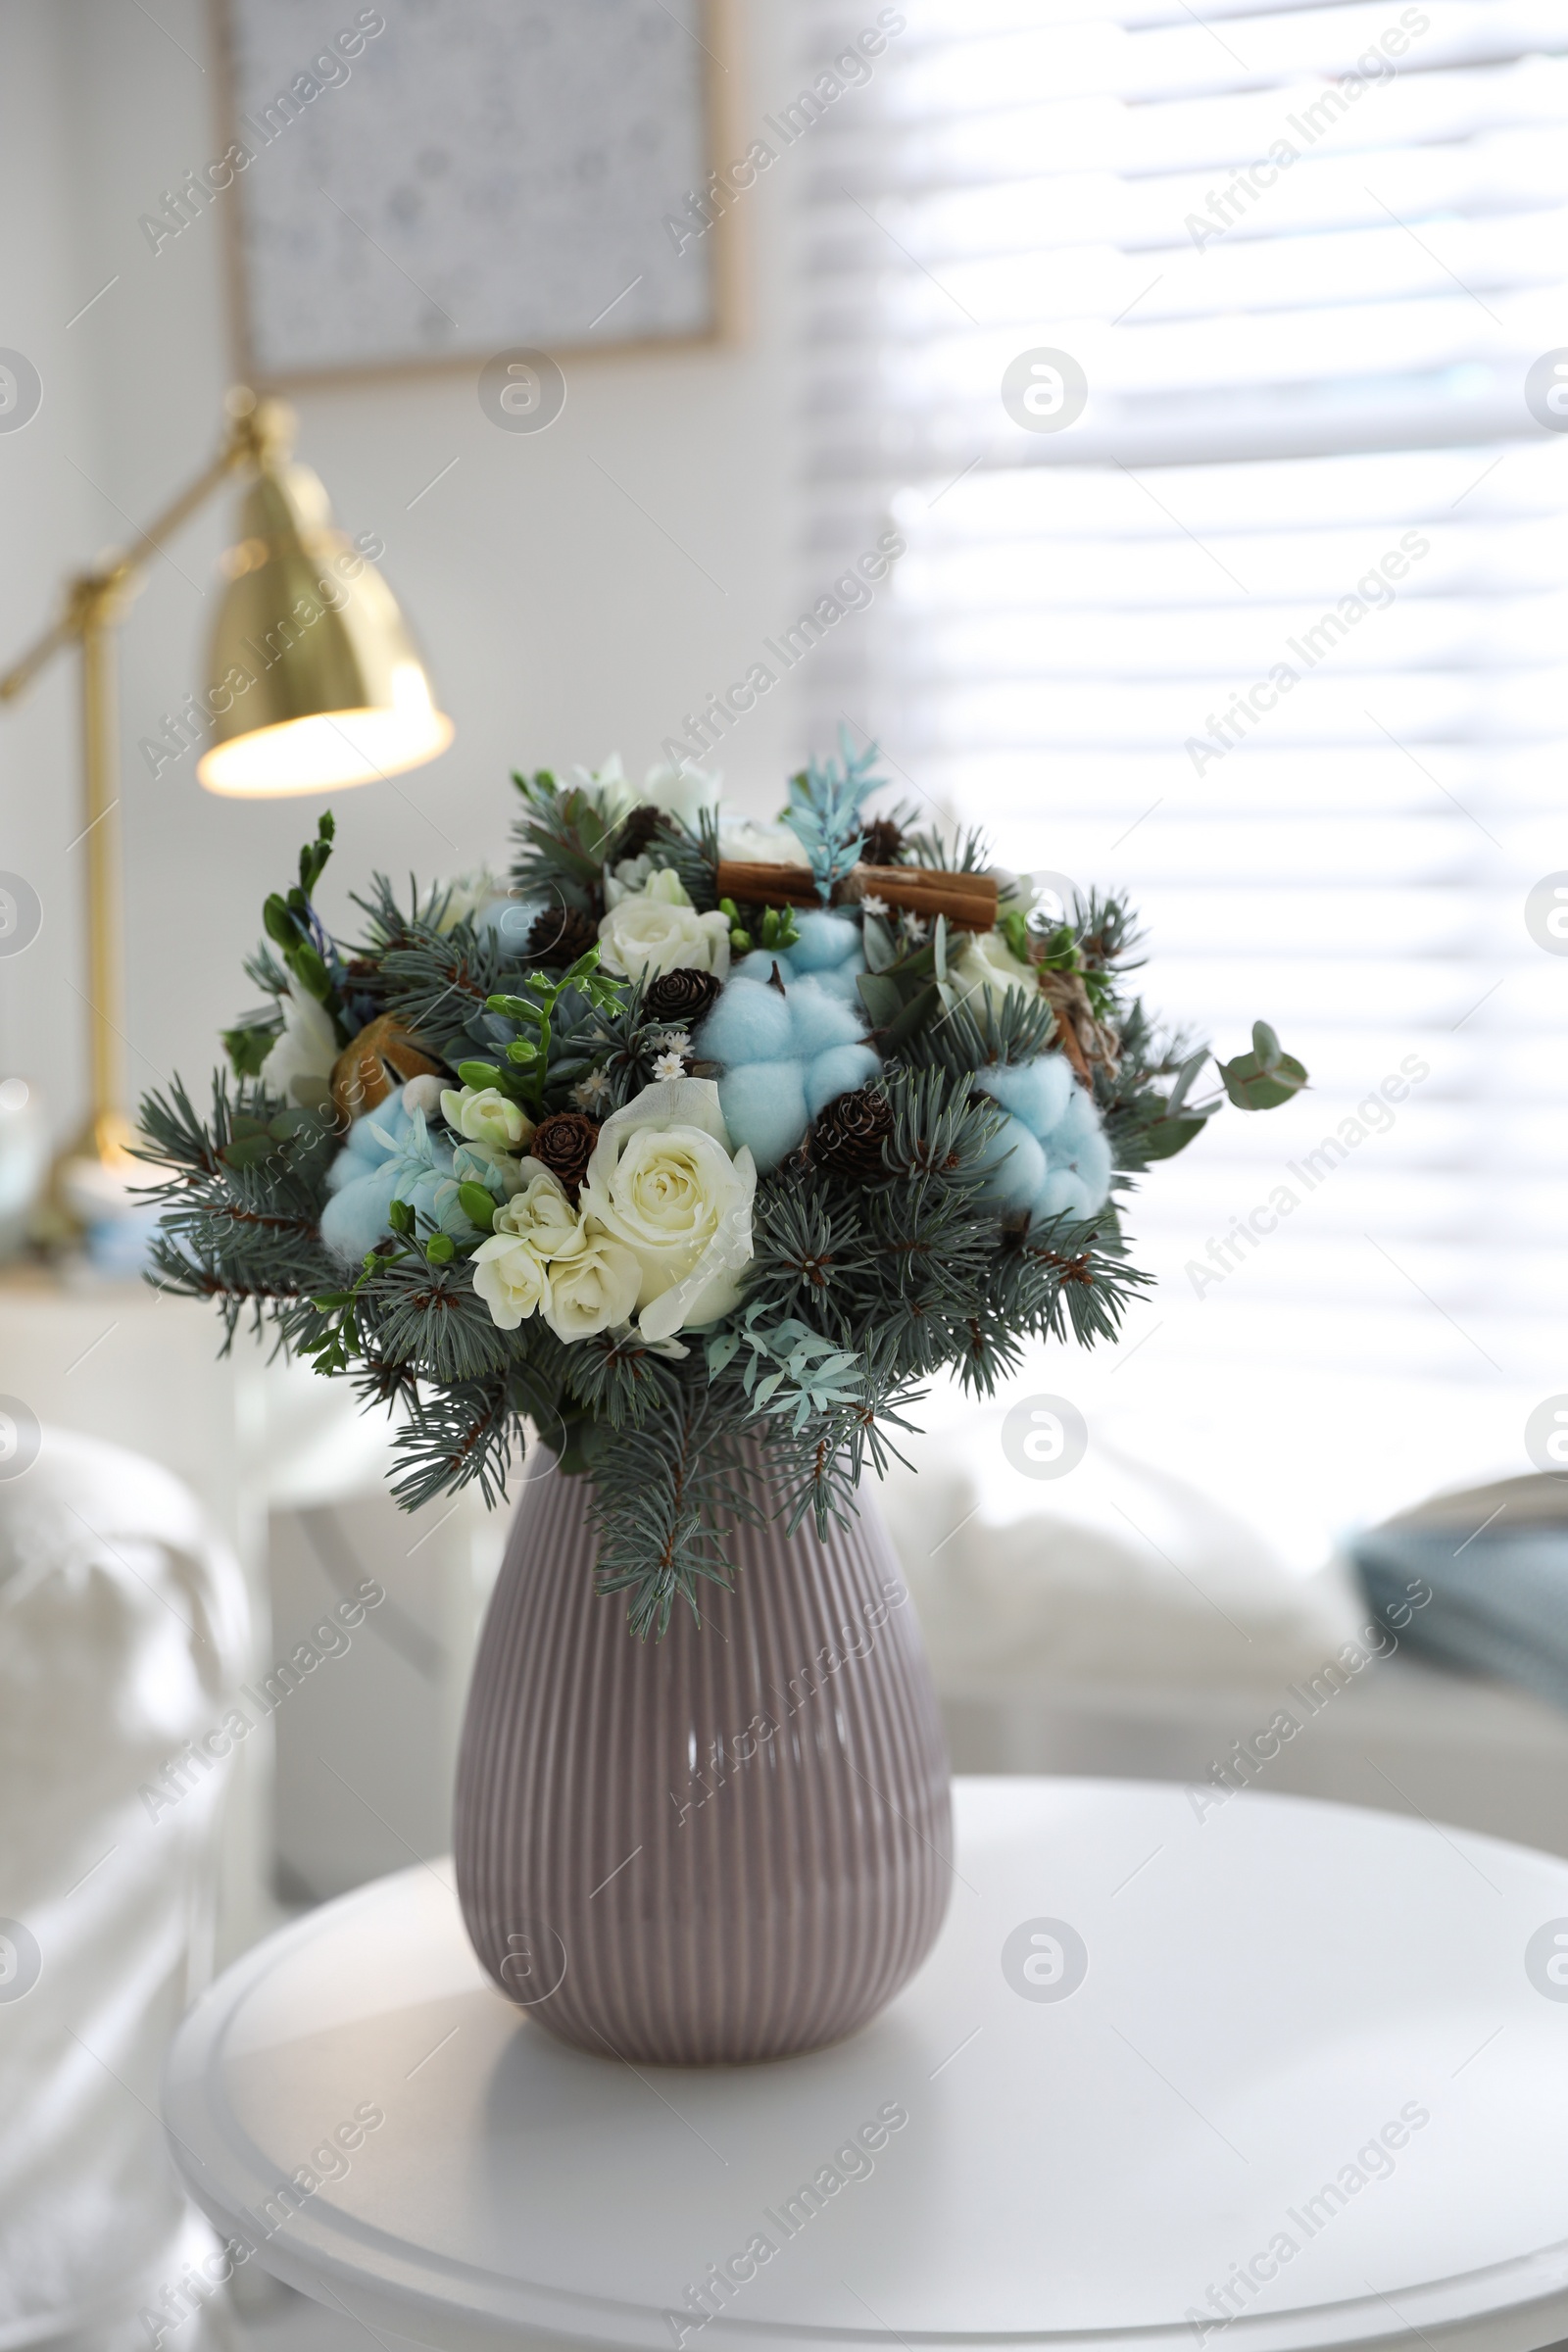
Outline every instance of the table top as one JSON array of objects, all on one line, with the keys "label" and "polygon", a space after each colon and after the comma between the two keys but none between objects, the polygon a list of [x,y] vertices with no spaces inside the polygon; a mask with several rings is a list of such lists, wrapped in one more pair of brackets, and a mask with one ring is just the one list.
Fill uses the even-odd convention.
[{"label": "table top", "polygon": [[323,1906],[248,1953],[189,2013],[171,2058],[165,2105],[176,2162],[220,2235],[243,2238],[266,2268],[369,2326],[445,2348],[516,2343],[848,2352],[881,2346],[1214,2346],[1256,2352],[1442,2339],[1448,2352],[1534,2352],[1568,2333],[1568,1864],[1439,1825],[1306,1800],[1127,1783],[996,1779],[956,1783],[957,1854],[950,1918],[930,1961],[882,2018],[839,2047],[763,2067],[666,2071],[583,2055],[556,2044],[484,1979],[464,1938],[447,1867],[420,1866]]}]

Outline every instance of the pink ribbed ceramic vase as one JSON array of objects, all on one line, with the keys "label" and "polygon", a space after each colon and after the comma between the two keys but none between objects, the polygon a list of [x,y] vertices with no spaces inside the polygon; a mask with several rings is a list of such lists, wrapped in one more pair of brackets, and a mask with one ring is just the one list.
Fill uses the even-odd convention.
[{"label": "pink ribbed ceramic vase", "polygon": [[702,1629],[682,1610],[660,1642],[630,1636],[621,1599],[596,1597],[588,1483],[552,1472],[524,1488],[482,1636],[464,1729],[457,1781],[456,1854],[462,1913],[476,1952],[496,1983],[556,2036],[584,2050],[645,2062],[686,2065],[772,2059],[834,2042],[876,2015],[907,1980],[933,1943],[950,1896],[951,1827],[948,1765],[936,1699],[912,1609],[886,1533],[867,1495],[849,1528],[786,1539],[777,1526],[735,1531],[735,1591],[706,1593]]}]

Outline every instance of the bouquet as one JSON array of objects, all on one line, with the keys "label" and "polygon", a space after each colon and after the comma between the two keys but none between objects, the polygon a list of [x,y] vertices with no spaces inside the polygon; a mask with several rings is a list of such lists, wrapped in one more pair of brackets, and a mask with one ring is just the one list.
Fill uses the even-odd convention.
[{"label": "bouquet", "polygon": [[1128,983],[1135,938],[1124,903],[1094,893],[1049,914],[1031,878],[996,867],[980,836],[923,833],[905,808],[867,817],[875,759],[845,742],[793,779],[778,822],[758,826],[722,812],[714,775],[658,768],[638,794],[619,767],[521,776],[513,870],[399,895],[379,876],[363,898],[358,942],[328,933],[314,895],[335,842],[330,813],[301,855],[297,885],[265,901],[266,943],[244,968],[267,1004],[230,1031],[205,1121],[179,1082],[142,1106],[143,1154],[164,1169],[153,1280],[220,1304],[230,1345],[242,1314],[397,1417],[397,1497],[411,1508],[474,1480],[493,1503],[534,1432],[567,1473],[591,1479],[602,1592],[625,1593],[632,1631],[657,1634],[710,1582],[727,1584],[725,1527],[778,1510],[790,1531],[846,1519],[863,1471],[882,1472],[925,1382],[946,1368],[983,1396],[1017,1368],[1029,1340],[1109,1337],[1147,1277],[1128,1262],[1120,1205],[1142,1169],[1187,1146],[1225,1098],[1250,1112],[1287,1101],[1306,1080],[1266,1024],[1200,1097],[1207,1050],[1156,1035]]}]

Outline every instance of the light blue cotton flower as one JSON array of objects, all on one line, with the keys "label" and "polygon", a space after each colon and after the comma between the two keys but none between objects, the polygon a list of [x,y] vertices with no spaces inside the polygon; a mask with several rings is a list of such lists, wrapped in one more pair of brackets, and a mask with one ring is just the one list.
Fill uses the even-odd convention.
[{"label": "light blue cotton flower", "polygon": [[798,941],[787,951],[757,951],[735,963],[730,978],[767,983],[775,962],[784,983],[809,975],[828,993],[858,1007],[857,980],[865,967],[859,928],[852,919],[824,910],[802,911],[797,917]]},{"label": "light blue cotton flower", "polygon": [[977,1158],[977,1167],[988,1179],[980,1198],[981,1204],[1010,1214],[1031,1210],[1047,1183],[1047,1163],[1042,1146],[1019,1119],[1007,1113]]},{"label": "light blue cotton flower", "polygon": [[[701,1056],[724,1064],[718,1092],[726,1125],[735,1144],[750,1147],[760,1173],[773,1168],[802,1141],[808,1124],[830,1101],[870,1081],[881,1067],[864,1036],[864,1013],[823,985],[824,971],[785,975],[783,956],[766,959],[769,976],[776,961],[783,989],[760,976],[733,976],[695,1041]],[[807,915],[801,927],[815,926],[810,953],[843,948],[837,934],[856,928],[830,915]],[[745,963],[755,968],[764,959],[752,956]]]},{"label": "light blue cotton flower", "polygon": [[1084,1220],[1096,1214],[1109,1197],[1111,1157],[1098,1107],[1090,1092],[1075,1080],[1069,1063],[1060,1053],[1048,1053],[1027,1063],[989,1068],[976,1075],[975,1086],[992,1096],[1007,1114],[980,1160],[989,1178],[981,1200],[1008,1215],[1029,1209],[1032,1227],[1063,1214]]},{"label": "light blue cotton flower", "polygon": [[1045,1146],[1049,1171],[1045,1186],[1035,1205],[1036,1223],[1063,1213],[1085,1219],[1104,1205],[1109,1196],[1112,1161],[1099,1110],[1087,1089],[1074,1084],[1066,1112],[1048,1136]]},{"label": "light blue cotton flower", "polygon": [[457,1205],[453,1146],[429,1134],[423,1108],[408,1109],[396,1096],[357,1118],[327,1176],[328,1200],[319,1227],[324,1246],[345,1261],[358,1261],[391,1231],[388,1212],[393,1199],[408,1201],[419,1215],[465,1239],[474,1231]]}]

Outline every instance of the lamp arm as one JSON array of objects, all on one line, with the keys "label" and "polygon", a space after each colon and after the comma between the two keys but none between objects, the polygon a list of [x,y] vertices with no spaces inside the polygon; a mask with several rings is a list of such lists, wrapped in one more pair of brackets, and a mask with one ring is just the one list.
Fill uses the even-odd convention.
[{"label": "lamp arm", "polygon": [[114,554],[70,581],[65,611],[0,678],[0,704],[18,698],[59,651],[82,637],[87,627],[106,616],[106,608],[119,604],[144,573],[152,555],[236,471],[251,464],[263,464],[276,451],[287,429],[286,415],[275,402],[258,402],[246,391],[229,395],[230,430],[223,446],[206,468],[136,534],[134,547]]}]

